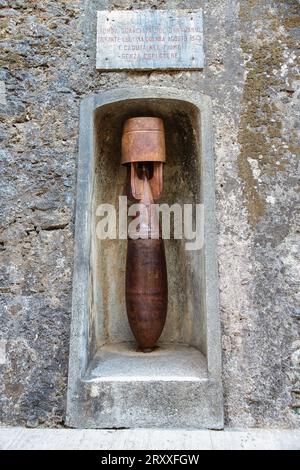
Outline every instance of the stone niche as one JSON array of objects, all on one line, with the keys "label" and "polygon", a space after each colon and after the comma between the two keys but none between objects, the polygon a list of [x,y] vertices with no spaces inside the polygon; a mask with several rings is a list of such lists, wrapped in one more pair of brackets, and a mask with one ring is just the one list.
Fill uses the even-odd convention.
[{"label": "stone niche", "polygon": [[[220,325],[218,307],[218,288],[215,252],[214,199],[214,161],[212,145],[211,101],[209,97],[193,91],[187,92],[172,88],[138,88],[110,90],[84,99],[81,106],[77,190],[72,318],[67,409],[67,422],[69,426],[83,428],[153,427],[157,426],[178,427],[223,428],[223,399],[221,377]],[[118,198],[122,194],[127,171],[120,166],[122,127],[125,119],[137,116],[158,116],[165,121],[167,161],[164,167],[164,190],[160,202],[173,203],[202,203],[204,207],[204,247],[197,251],[186,251],[185,240],[165,240],[169,290],[168,314],[166,324],[156,350],[148,354],[137,352],[134,340],[128,325],[125,303],[125,268],[127,240],[98,240],[96,234],[97,217],[96,210],[100,203],[112,203],[118,207]]]}]

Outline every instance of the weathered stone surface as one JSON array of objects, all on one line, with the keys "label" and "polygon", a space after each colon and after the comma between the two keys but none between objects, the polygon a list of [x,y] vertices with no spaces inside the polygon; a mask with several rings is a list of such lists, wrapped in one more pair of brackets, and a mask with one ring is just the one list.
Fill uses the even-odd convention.
[{"label": "weathered stone surface", "polygon": [[185,90],[196,90],[212,96],[214,112],[221,320],[223,328],[223,368],[226,424],[233,426],[278,426],[295,427],[299,422],[300,376],[296,358],[299,351],[298,247],[299,237],[295,213],[297,174],[299,86],[296,55],[299,19],[299,3],[295,0],[202,0],[180,1],[180,8],[203,8],[206,61],[204,72],[99,73],[95,69],[96,9],[177,8],[178,0],[126,0],[12,1],[0,1],[1,81],[5,83],[5,103],[1,92],[0,119],[1,163],[1,308],[1,337],[5,342],[5,361],[1,355],[1,423],[61,426],[64,421],[68,353],[73,239],[73,224],[79,104],[82,97],[105,89],[132,85],[175,86]]}]

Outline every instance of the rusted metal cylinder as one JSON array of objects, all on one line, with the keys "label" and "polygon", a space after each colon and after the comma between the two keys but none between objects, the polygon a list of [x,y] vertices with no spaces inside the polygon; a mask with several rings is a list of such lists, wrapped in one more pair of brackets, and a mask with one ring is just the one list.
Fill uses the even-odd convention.
[{"label": "rusted metal cylinder", "polygon": [[126,272],[126,306],[129,323],[138,345],[141,351],[146,352],[151,352],[155,346],[162,332],[166,320],[168,292],[167,281],[167,271],[163,239],[141,239],[135,240],[129,239],[128,242]]},{"label": "rusted metal cylinder", "polygon": [[139,117],[135,118],[131,118],[126,121],[123,128],[122,143],[122,152],[121,163],[123,164],[137,162],[165,162],[166,158],[166,154],[164,132],[164,127],[162,119],[154,117]]},{"label": "rusted metal cylinder", "polygon": [[124,124],[122,140],[122,164],[130,165],[128,195],[139,201],[146,208],[147,220],[140,223],[140,231],[141,237],[136,239],[131,238],[129,233],[126,268],[126,307],[129,323],[140,350],[144,352],[152,352],[162,332],[166,320],[168,299],[167,272],[164,245],[163,240],[159,236],[160,231],[158,218],[153,217],[152,205],[155,199],[160,197],[162,190],[163,164],[165,160],[165,145],[163,121],[159,118],[149,117],[130,118]]}]

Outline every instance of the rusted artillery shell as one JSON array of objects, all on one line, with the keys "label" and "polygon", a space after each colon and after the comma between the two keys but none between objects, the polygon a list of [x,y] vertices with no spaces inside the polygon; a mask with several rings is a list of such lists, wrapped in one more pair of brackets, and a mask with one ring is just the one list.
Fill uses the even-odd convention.
[{"label": "rusted artillery shell", "polygon": [[168,298],[167,283],[167,273],[164,246],[164,243],[162,239],[128,239],[126,271],[126,302],[127,314],[130,326],[139,347],[144,352],[151,352],[155,346],[162,332],[166,319]]},{"label": "rusted artillery shell", "polygon": [[152,210],[153,200],[161,196],[163,175],[162,167],[166,157],[163,121],[159,118],[151,117],[128,118],[124,125],[122,139],[122,164],[130,165],[129,179],[128,192],[146,208],[148,217],[140,222],[140,235],[146,235],[138,239],[131,238],[129,233],[127,254],[126,277],[126,306],[129,323],[140,349],[144,352],[151,352],[162,332],[165,323],[167,311],[167,272],[163,240],[150,236],[155,232],[159,237],[159,220],[155,218],[155,214]]},{"label": "rusted artillery shell", "polygon": [[164,130],[164,125],[162,119],[154,117],[139,117],[128,119],[124,125],[122,139],[122,152],[121,163],[124,164],[136,162],[144,162],[148,161],[155,162],[165,162],[166,156]]}]

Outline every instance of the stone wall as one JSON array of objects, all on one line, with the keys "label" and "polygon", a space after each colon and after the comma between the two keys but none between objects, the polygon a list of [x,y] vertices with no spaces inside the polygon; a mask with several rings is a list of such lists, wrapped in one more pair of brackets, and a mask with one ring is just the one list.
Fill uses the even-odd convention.
[{"label": "stone wall", "polygon": [[[0,302],[1,326],[0,353],[1,391],[0,420],[3,424],[35,426],[64,426],[70,321],[78,124],[78,109],[83,96],[109,88],[133,85],[171,86],[200,91],[212,97],[214,109],[218,243],[226,426],[272,426],[295,427],[299,423],[300,403],[300,311],[297,307],[297,289],[299,266],[297,243],[299,236],[296,217],[297,189],[297,161],[299,125],[297,110],[300,92],[296,53],[300,22],[299,3],[295,0],[232,0],[166,1],[0,0],[0,36],[2,52],[0,58],[1,221],[0,234],[1,273]],[[95,69],[96,9],[176,8],[203,7],[206,65],[204,71],[99,73]]]}]

